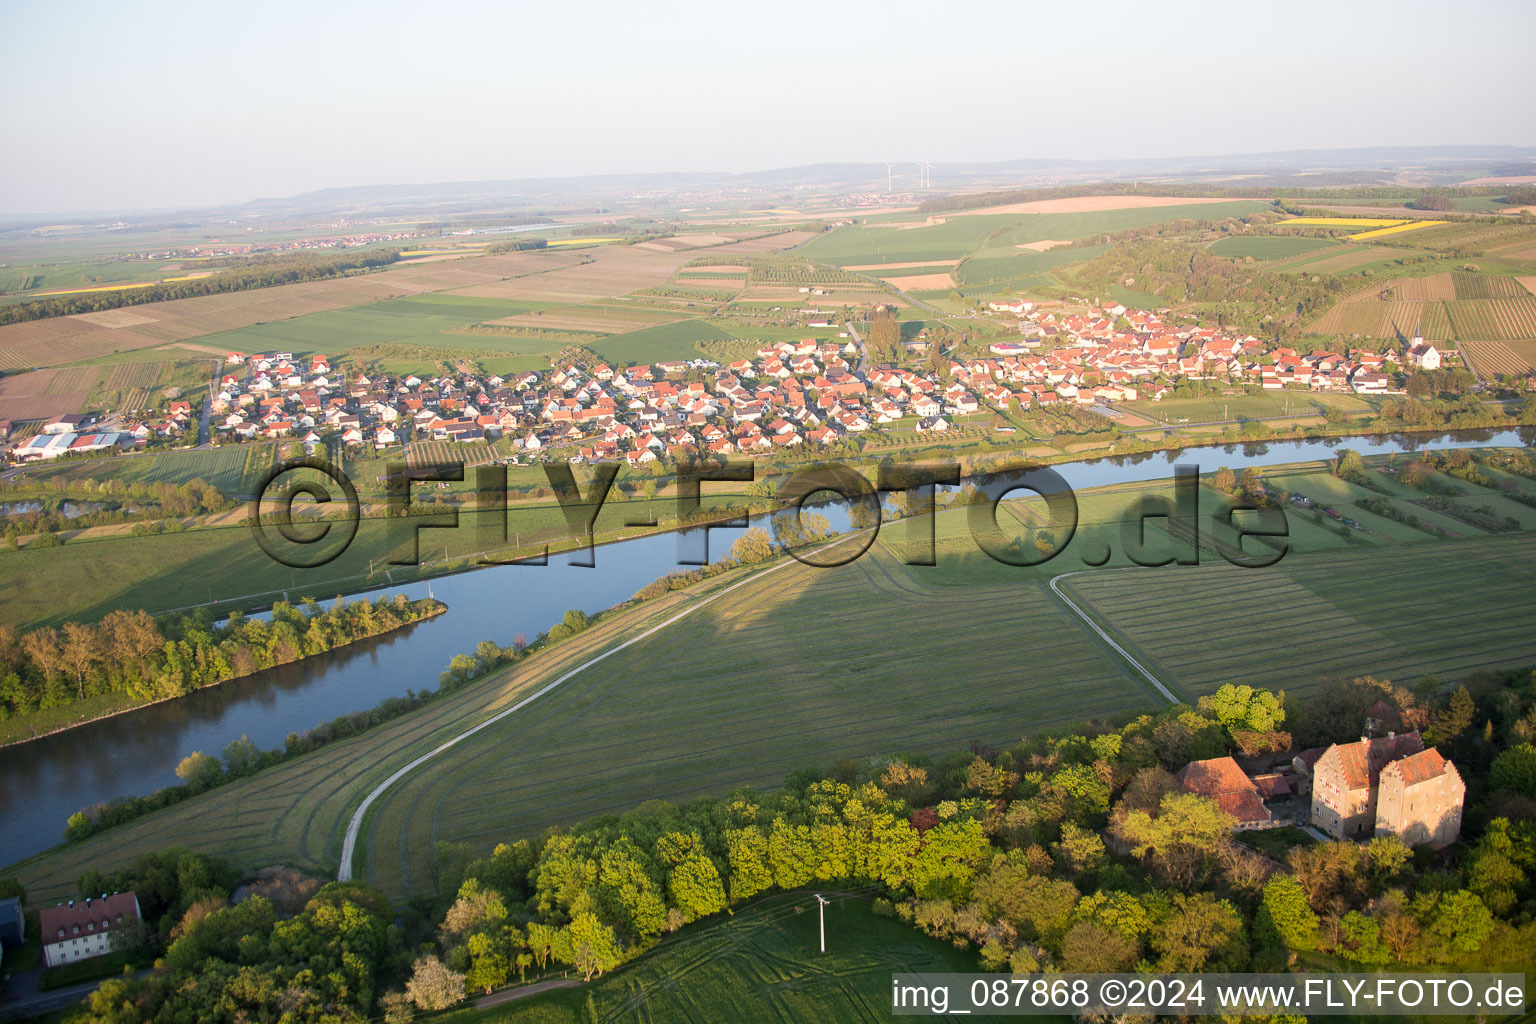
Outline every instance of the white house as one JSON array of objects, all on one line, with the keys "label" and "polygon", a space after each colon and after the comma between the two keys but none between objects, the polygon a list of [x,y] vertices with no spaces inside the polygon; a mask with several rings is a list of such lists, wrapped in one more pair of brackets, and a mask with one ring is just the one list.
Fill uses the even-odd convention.
[{"label": "white house", "polygon": [[112,952],[114,934],[130,933],[140,919],[140,909],[136,894],[130,892],[72,901],[39,911],[39,931],[44,944],[45,966],[55,967]]}]

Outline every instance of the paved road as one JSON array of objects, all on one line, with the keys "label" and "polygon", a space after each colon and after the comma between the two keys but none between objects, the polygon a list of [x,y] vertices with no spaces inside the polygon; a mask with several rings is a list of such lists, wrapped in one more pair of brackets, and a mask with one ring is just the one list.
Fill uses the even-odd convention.
[{"label": "paved road", "polygon": [[[781,563],[738,582],[703,600],[684,609],[674,616],[630,639],[580,664],[535,692],[473,727],[451,738],[397,770],[367,794],[351,818],[345,834],[338,875],[338,881],[351,881],[358,839],[365,816],[375,801],[396,784],[433,759],[481,731],[490,727],[527,706],[591,667],[646,639],[740,588],[797,563],[794,559],[786,559]],[[834,548],[868,531],[860,530],[829,545]]]},{"label": "paved road", "polygon": [[1057,575],[1049,581],[1050,588],[1057,598],[1075,614],[1096,634],[1116,651],[1140,673],[1165,699],[1174,704],[1183,703],[1178,697],[1124,648],[1086,614],[1080,607],[1060,590],[1059,585],[1060,581],[1078,575],[1099,570],[1081,570]]},{"label": "paved road", "polygon": [[862,378],[866,373],[868,361],[868,349],[852,321],[845,324],[858,349],[859,356],[854,368],[854,373]]},{"label": "paved road", "polygon": [[[97,989],[104,979],[82,983],[46,992],[39,992],[36,985],[42,971],[14,972],[5,989],[4,999],[0,999],[0,1020],[21,1020],[75,1005]],[[134,977],[141,978],[149,973],[148,968],[136,971]]]}]

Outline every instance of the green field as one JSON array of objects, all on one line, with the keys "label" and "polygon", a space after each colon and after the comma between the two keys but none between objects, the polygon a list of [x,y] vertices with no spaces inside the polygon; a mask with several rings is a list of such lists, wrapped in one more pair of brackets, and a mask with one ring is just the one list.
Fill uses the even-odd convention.
[{"label": "green field", "polygon": [[1453,679],[1481,669],[1520,667],[1532,663],[1529,624],[1522,612],[1536,600],[1536,538],[1519,534],[1428,545],[1408,545],[1291,556],[1268,570],[1246,570],[1223,565],[1113,573],[1074,579],[1065,586],[1150,667],[1197,693],[1211,693],[1222,683],[1240,680],[1295,691],[1367,674],[1408,684],[1427,673]]},{"label": "green field", "polygon": [[1371,412],[1374,408],[1368,401],[1351,395],[1280,390],[1196,398],[1166,398],[1160,401],[1138,401],[1117,404],[1122,408],[1134,413],[1170,423],[1178,423],[1184,420],[1196,423],[1248,418],[1319,415],[1327,408],[1336,408],[1350,414]]},{"label": "green field", "polygon": [[1014,249],[1010,252],[988,247],[959,265],[957,272],[960,283],[967,285],[1022,278],[1062,266],[1094,259],[1106,250],[1108,246],[1086,246],[1082,247],[1063,247],[1041,252]]},{"label": "green field", "polygon": [[[148,453],[105,458],[74,460],[27,469],[25,480],[50,481],[116,480],[126,484],[150,484],[165,483],[180,485],[199,478],[229,494],[240,495],[257,479],[257,473],[267,468],[266,461],[251,453],[271,450],[270,445],[243,444],[221,448],[152,454]],[[253,459],[261,463],[256,473],[247,474],[247,459]]]},{"label": "green field", "polygon": [[[382,501],[362,520],[353,543],[333,561],[319,568],[292,570],[267,556],[242,521],[247,511],[244,506],[222,518],[220,524],[193,528],[181,533],[133,537],[124,532],[70,540],[62,546],[8,551],[0,559],[0,620],[23,628],[71,619],[96,620],[117,607],[143,608],[155,613],[213,600],[248,608],[269,605],[276,590],[329,598],[340,592],[415,578],[414,567],[395,567],[385,576],[387,560],[407,531],[400,521],[385,519]],[[481,514],[462,510],[459,529],[429,531],[423,540],[422,558],[438,561],[466,559],[494,549],[509,558],[512,539],[522,544],[517,553],[530,553],[534,544],[566,542],[570,530],[557,505],[513,506],[507,514],[508,545],[493,542],[480,533]],[[670,498],[605,503],[595,526],[600,542],[644,532],[623,526],[627,521],[677,516],[676,501]],[[270,466],[271,446],[243,447],[198,453],[201,471],[211,471],[213,458],[225,459],[226,472],[239,472],[248,453],[253,460],[244,477],[249,483]],[[370,460],[352,473],[360,488],[378,488],[374,475],[384,472],[384,463]],[[441,442],[443,455],[456,458],[485,457],[484,449]],[[719,502],[742,501],[706,493],[702,502],[706,508]],[[429,488],[417,487],[414,501],[436,496]],[[473,473],[469,473],[463,488],[473,487]]]},{"label": "green field", "polygon": [[[593,1020],[640,1024],[697,1024],[701,1021],[747,1021],[768,1019],[803,1024],[836,1024],[887,1019],[890,1015],[892,973],[978,972],[976,954],[926,936],[910,926],[872,913],[869,897],[831,894],[825,917],[827,954],[818,953],[818,917],[811,893],[786,893],[761,900],[731,914],[683,931],[614,974],[583,987],[544,993],[496,1009],[453,1015],[452,1021],[477,1024],[586,1024]],[[971,1015],[968,1020],[995,1019]]]},{"label": "green field", "polygon": [[1208,251],[1215,255],[1240,258],[1251,257],[1257,260],[1274,260],[1287,259],[1337,245],[1336,240],[1283,235],[1269,236],[1232,236],[1224,238],[1209,246]]},{"label": "green field", "polygon": [[422,295],[318,313],[201,337],[198,344],[249,352],[289,351],[305,355],[313,353],[339,354],[357,346],[384,343],[428,344],[449,348],[473,348],[514,353],[550,351],[560,348],[560,342],[507,336],[452,333],[455,329],[499,318],[551,307],[549,303],[439,295]]},{"label": "green field", "polygon": [[734,336],[708,320],[692,319],[647,328],[623,334],[614,335],[592,343],[588,346],[605,359],[616,364],[626,365],[698,358],[703,354],[695,345],[701,341],[730,339]]},{"label": "green field", "polygon": [[947,215],[946,223],[912,228],[898,228],[864,225],[841,228],[813,240],[796,251],[810,257],[839,265],[884,262],[912,262],[929,259],[951,259],[963,257],[981,248],[1008,250],[1020,244],[1050,239],[1076,240],[1184,218],[1219,219],[1255,212],[1268,207],[1264,202],[1244,200],[1223,203],[1131,209],[1079,213]]}]

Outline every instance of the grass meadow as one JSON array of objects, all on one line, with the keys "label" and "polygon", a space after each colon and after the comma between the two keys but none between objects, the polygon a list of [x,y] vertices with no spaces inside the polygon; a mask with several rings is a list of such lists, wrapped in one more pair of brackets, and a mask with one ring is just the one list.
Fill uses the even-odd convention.
[{"label": "grass meadow", "polygon": [[[591,1020],[653,1024],[696,1024],[700,1021],[775,1020],[809,1024],[840,1024],[889,1018],[892,974],[968,972],[979,970],[975,955],[929,937],[893,919],[874,915],[868,895],[827,893],[825,955],[818,952],[818,917],[811,892],[777,894],[675,935],[619,972],[582,987],[544,993],[489,1010],[464,1012],[443,1019],[458,1024],[586,1024]],[[969,1020],[995,1019],[972,1015]]]}]

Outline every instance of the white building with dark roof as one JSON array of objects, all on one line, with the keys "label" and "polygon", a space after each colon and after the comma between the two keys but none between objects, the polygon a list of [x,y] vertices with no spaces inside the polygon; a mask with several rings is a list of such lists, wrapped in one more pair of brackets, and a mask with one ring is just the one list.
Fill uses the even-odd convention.
[{"label": "white building with dark roof", "polygon": [[141,919],[140,909],[136,894],[130,892],[72,901],[39,911],[39,928],[46,966],[54,967],[106,954],[113,950],[113,936],[128,933]]}]

